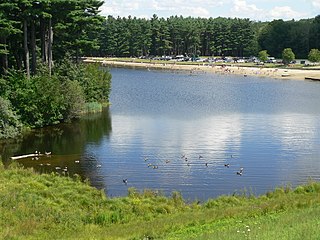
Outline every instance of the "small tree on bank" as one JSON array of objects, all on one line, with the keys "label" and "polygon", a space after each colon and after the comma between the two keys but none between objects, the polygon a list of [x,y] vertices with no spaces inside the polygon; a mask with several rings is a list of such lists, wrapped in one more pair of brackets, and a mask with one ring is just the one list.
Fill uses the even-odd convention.
[{"label": "small tree on bank", "polygon": [[282,55],[283,63],[287,65],[288,64],[295,59],[295,55],[292,50],[291,48],[285,48],[282,53]]},{"label": "small tree on bank", "polygon": [[311,49],[308,55],[308,59],[309,61],[314,63],[316,62],[320,62],[320,51],[317,49]]},{"label": "small tree on bank", "polygon": [[268,55],[267,50],[264,50],[260,51],[258,56],[260,60],[260,61],[265,62],[268,60],[269,54]]}]

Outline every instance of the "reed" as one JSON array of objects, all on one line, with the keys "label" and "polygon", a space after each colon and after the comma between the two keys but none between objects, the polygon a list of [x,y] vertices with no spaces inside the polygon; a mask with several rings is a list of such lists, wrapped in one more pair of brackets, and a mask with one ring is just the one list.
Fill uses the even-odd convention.
[{"label": "reed", "polygon": [[92,113],[101,112],[102,110],[102,104],[97,102],[88,102],[90,103],[86,103],[85,106],[85,113]]}]

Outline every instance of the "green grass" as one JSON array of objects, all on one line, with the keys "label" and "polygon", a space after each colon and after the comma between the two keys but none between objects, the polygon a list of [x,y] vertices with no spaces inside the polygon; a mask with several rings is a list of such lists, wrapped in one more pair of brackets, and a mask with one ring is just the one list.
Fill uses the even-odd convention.
[{"label": "green grass", "polygon": [[320,221],[318,217],[320,212],[320,184],[311,182],[307,185],[292,189],[288,187],[275,189],[274,191],[258,197],[243,194],[238,196],[222,196],[216,199],[212,199],[202,204],[185,202],[179,193],[174,192],[171,197],[166,197],[156,191],[146,190],[141,193],[134,189],[129,189],[127,197],[117,198],[109,198],[102,192],[80,181],[79,177],[64,177],[54,174],[37,174],[31,169],[24,169],[14,165],[7,169],[0,165],[0,239],[286,239],[301,239],[303,235],[305,239],[320,239],[319,229]]},{"label": "green grass", "polygon": [[101,103],[95,102],[89,102],[85,104],[85,113],[90,113],[101,112],[103,107]]}]

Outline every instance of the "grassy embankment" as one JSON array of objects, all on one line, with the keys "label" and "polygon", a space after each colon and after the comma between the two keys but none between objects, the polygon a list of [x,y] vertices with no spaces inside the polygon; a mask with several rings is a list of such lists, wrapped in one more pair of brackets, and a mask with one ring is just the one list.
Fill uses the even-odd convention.
[{"label": "grassy embankment", "polygon": [[293,189],[288,187],[279,188],[260,197],[248,196],[223,196],[201,204],[196,203],[186,204],[178,193],[173,193],[171,197],[161,196],[150,190],[141,194],[130,188],[128,197],[109,199],[101,192],[76,178],[72,179],[55,175],[38,174],[29,169],[23,169],[19,167],[12,167],[6,170],[1,163],[0,168],[0,239],[285,239],[320,239],[320,233],[320,183],[313,183]]}]

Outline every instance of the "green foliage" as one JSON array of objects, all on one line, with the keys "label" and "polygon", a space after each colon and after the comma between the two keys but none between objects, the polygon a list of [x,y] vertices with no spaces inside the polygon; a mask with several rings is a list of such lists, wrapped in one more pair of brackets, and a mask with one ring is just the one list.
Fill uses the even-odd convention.
[{"label": "green foliage", "polygon": [[109,95],[111,86],[111,74],[107,71],[106,70],[99,67],[99,65],[89,64],[87,65],[82,65],[82,67],[84,74],[83,78],[79,79],[79,81],[82,87],[83,87],[87,102],[97,101],[98,102],[108,102]]},{"label": "green foliage", "polygon": [[156,56],[169,55],[177,55],[186,54],[190,56],[196,55],[209,56],[250,56],[258,54],[259,49],[267,50],[271,55],[280,58],[283,49],[290,46],[299,58],[307,58],[310,45],[318,49],[319,29],[320,24],[319,16],[314,19],[304,19],[297,21],[292,20],[288,21],[280,20],[275,20],[271,22],[253,22],[248,19],[228,18],[224,18],[220,17],[207,19],[177,16],[172,16],[166,19],[154,15],[150,20],[134,18],[116,18],[109,16],[103,25],[102,33],[100,37],[100,48],[99,52],[101,56],[136,57],[142,55],[151,55]]},{"label": "green foliage", "polygon": [[[9,101],[2,101],[4,118],[3,126],[7,126],[5,131],[7,131],[6,135],[11,136],[15,134],[8,134],[14,130],[12,129],[21,130],[16,123],[16,116],[12,111],[16,112],[23,124],[32,127],[41,127],[55,124],[75,118],[78,118],[84,112],[101,111],[101,102],[107,102],[109,97],[111,76],[109,72],[101,69],[95,65],[78,65],[68,61],[63,61],[61,64],[57,63],[55,70],[50,77],[48,70],[44,65],[40,65],[36,74],[28,79],[23,71],[9,70],[6,76],[0,79],[0,85],[1,95]],[[1,138],[6,137],[2,133]],[[12,119],[9,122],[8,118]]]},{"label": "green foliage", "polygon": [[282,53],[282,58],[284,63],[287,64],[288,64],[295,59],[295,55],[292,50],[291,48],[285,48]]},{"label": "green foliage", "polygon": [[8,88],[6,94],[13,106],[13,107],[21,117],[22,122],[28,126],[39,127],[59,123],[63,118],[63,113],[65,110],[64,101],[59,80],[54,76],[51,77],[47,74],[39,74],[32,77],[28,80],[24,74],[18,71],[11,70],[6,79],[7,85]]},{"label": "green foliage", "polygon": [[21,121],[29,125],[35,126],[35,122],[40,118],[38,114],[38,108],[36,104],[36,100],[37,96],[36,95],[34,83],[32,80],[28,80],[23,72],[14,70],[10,70],[5,78],[6,86],[6,90],[4,94],[11,103],[14,109],[21,117]]},{"label": "green foliage", "polygon": [[99,9],[103,3],[103,1],[95,0],[87,0],[77,1],[73,0],[71,1],[51,1],[52,5],[51,14],[57,19],[54,27],[55,31],[55,48],[53,49],[55,57],[59,59],[65,58],[66,54],[70,54],[75,57],[78,62],[80,56],[91,54],[99,49],[98,40],[99,33],[101,29],[105,17],[99,16]]},{"label": "green foliage", "polygon": [[311,49],[308,56],[308,60],[311,62],[320,62],[320,50],[318,49]]},{"label": "green foliage", "polygon": [[86,103],[85,106],[85,112],[89,113],[100,112],[102,111],[102,105],[100,103],[96,102],[88,102],[90,103]]},{"label": "green foliage", "polygon": [[54,71],[59,77],[63,83],[68,80],[73,81],[77,81],[83,90],[84,97],[86,102],[108,102],[111,86],[111,74],[106,70],[102,68],[96,64],[75,64],[70,61],[65,59],[58,65]]},{"label": "green foliage", "polygon": [[62,82],[62,93],[64,97],[64,102],[65,108],[64,115],[63,115],[65,120],[69,120],[79,118],[85,109],[85,95],[82,87],[78,81],[72,81],[68,79]]},{"label": "green foliage", "polygon": [[150,20],[133,18],[114,18],[110,15],[104,24],[100,42],[101,42],[100,55],[119,56],[121,57],[147,55],[173,55],[188,54],[189,56],[206,55],[226,55],[243,56],[252,54],[252,45],[256,45],[256,39],[254,36],[253,23],[247,19],[234,19],[226,18],[206,19],[187,17],[188,18],[173,16],[166,19],[154,15]]},{"label": "green foliage", "polygon": [[20,133],[22,125],[19,118],[15,113],[12,108],[10,101],[3,99],[0,95],[0,139],[5,138],[11,138],[15,137]]},{"label": "green foliage", "polygon": [[268,60],[269,54],[268,55],[267,50],[263,50],[259,52],[258,56],[260,60],[260,61],[265,62]]},{"label": "green foliage", "polygon": [[[29,68],[22,63],[28,49],[32,60],[32,73],[35,74],[36,59],[40,59],[40,52],[42,62],[51,65],[51,54],[54,60],[62,60],[67,54],[71,54],[78,61],[81,56],[91,54],[99,49],[99,45],[98,37],[105,17],[99,16],[99,9],[102,5],[104,1],[94,0],[83,0],[79,1],[73,0],[64,1],[56,0],[42,0],[38,1],[26,0],[17,1],[3,0],[0,4],[0,69],[15,68],[20,69]],[[49,38],[53,37],[54,46],[50,44]],[[24,46],[25,41],[24,36],[28,42],[28,46]],[[53,35],[49,34],[52,28]]]},{"label": "green foliage", "polygon": [[320,40],[319,42],[320,36],[320,14],[313,19],[310,27],[309,36],[309,43],[310,49],[320,49]]},{"label": "green foliage", "polygon": [[292,49],[296,53],[299,58],[306,58],[308,54],[309,48],[310,29],[312,24],[312,20],[302,20],[296,21],[292,20],[290,21],[278,20],[274,20],[266,24],[261,25],[261,27],[258,31],[258,41],[261,48],[267,50],[270,55],[280,58],[283,49],[288,47]]}]

